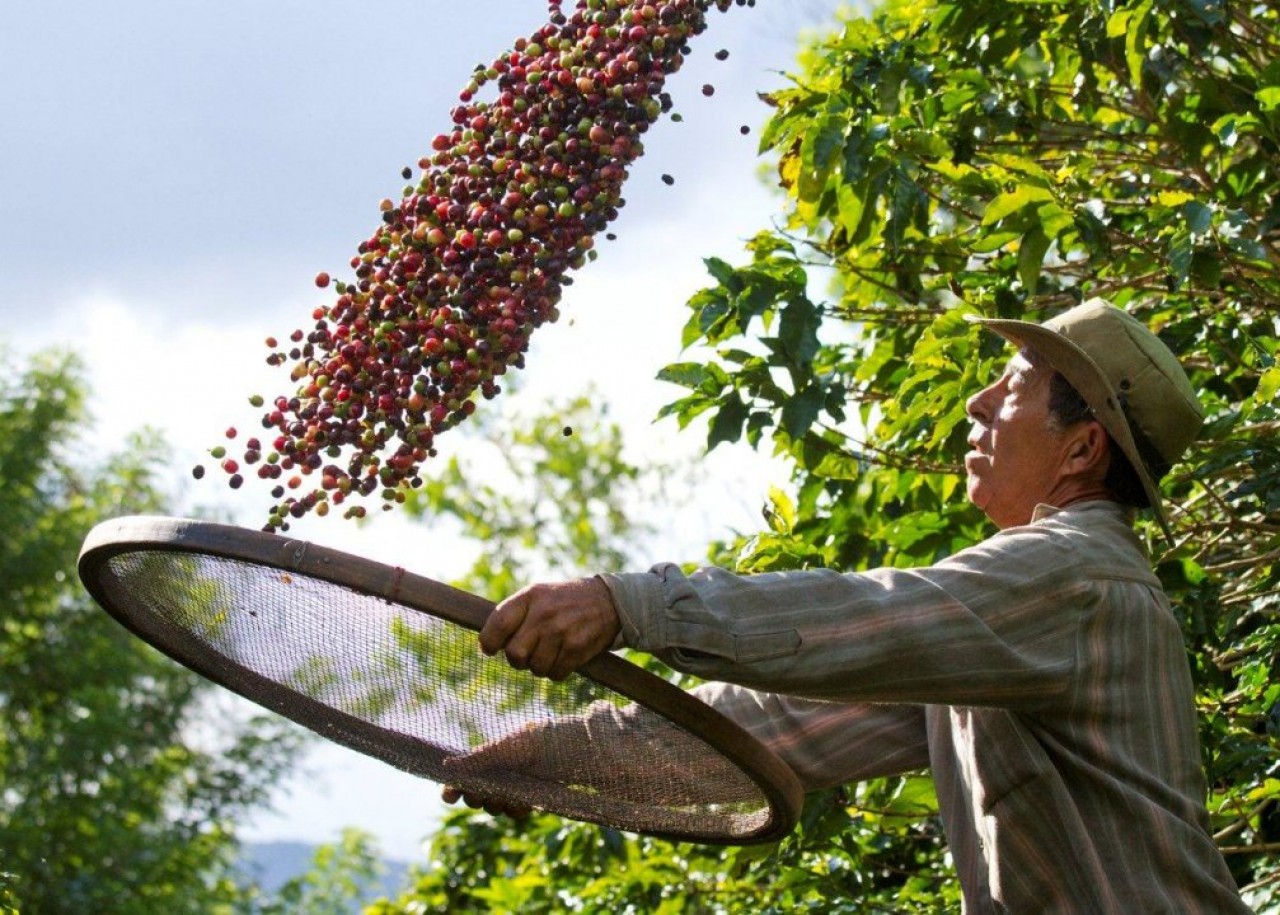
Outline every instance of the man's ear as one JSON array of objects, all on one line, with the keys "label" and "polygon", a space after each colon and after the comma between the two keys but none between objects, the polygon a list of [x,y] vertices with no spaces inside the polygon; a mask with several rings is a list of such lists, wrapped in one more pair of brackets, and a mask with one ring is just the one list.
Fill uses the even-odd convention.
[{"label": "man's ear", "polygon": [[1109,435],[1099,422],[1092,420],[1079,423],[1071,432],[1063,468],[1068,474],[1087,477],[1096,476],[1101,481],[1105,476],[1109,461]]}]

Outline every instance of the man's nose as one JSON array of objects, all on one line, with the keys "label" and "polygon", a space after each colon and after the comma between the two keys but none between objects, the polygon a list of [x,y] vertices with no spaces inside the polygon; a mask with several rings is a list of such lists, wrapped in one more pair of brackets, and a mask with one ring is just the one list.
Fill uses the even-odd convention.
[{"label": "man's nose", "polygon": [[992,399],[995,393],[995,385],[991,385],[970,397],[966,402],[966,414],[975,421],[986,424],[992,416]]}]

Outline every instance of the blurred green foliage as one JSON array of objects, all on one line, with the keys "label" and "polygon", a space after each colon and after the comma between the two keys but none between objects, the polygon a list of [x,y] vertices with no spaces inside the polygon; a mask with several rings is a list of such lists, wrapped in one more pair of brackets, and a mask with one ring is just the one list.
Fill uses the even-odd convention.
[{"label": "blurred green foliage", "polygon": [[0,911],[42,915],[93,912],[131,913],[228,911],[244,897],[234,881],[234,819],[263,801],[298,746],[295,732],[263,719],[213,720],[206,683],[135,638],[94,604],[80,586],[75,569],[80,545],[92,525],[113,515],[161,511],[164,501],[153,470],[164,451],[153,437],[139,434],[113,455],[95,447],[84,408],[85,387],[75,358],[47,351],[24,362],[5,352],[10,370],[0,380],[0,514],[6,521],[0,548]]},{"label": "blurred green foliage", "polygon": [[322,844],[315,850],[308,870],[289,879],[274,893],[265,893],[254,888],[247,893],[248,898],[234,909],[235,915],[348,915],[357,910],[360,900],[370,895],[370,889],[386,872],[386,865],[380,861],[378,849],[370,836],[356,829],[347,828],[336,842]]}]

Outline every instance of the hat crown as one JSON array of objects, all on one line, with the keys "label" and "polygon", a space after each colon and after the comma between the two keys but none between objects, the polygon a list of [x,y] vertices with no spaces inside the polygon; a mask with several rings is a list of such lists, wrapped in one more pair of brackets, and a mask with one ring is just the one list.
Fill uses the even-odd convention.
[{"label": "hat crown", "polygon": [[[1170,349],[1138,319],[1102,299],[1092,299],[1046,322],[1044,326],[1068,339],[1093,360],[1119,398],[1130,425],[1140,437],[1145,438],[1168,466],[1175,463],[1195,439],[1203,423],[1203,410],[1184,370]],[[1162,468],[1152,468],[1158,477]]]}]

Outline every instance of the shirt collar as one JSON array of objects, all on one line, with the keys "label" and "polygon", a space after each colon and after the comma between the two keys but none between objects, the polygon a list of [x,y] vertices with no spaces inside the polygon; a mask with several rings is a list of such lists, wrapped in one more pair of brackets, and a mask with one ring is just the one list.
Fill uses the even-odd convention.
[{"label": "shirt collar", "polygon": [[1074,503],[1065,507],[1059,507],[1044,503],[1039,503],[1034,508],[1031,521],[1035,523],[1063,512],[1070,511],[1106,511],[1120,514],[1131,519],[1133,513],[1118,503],[1108,500],[1090,500],[1090,501]]}]

